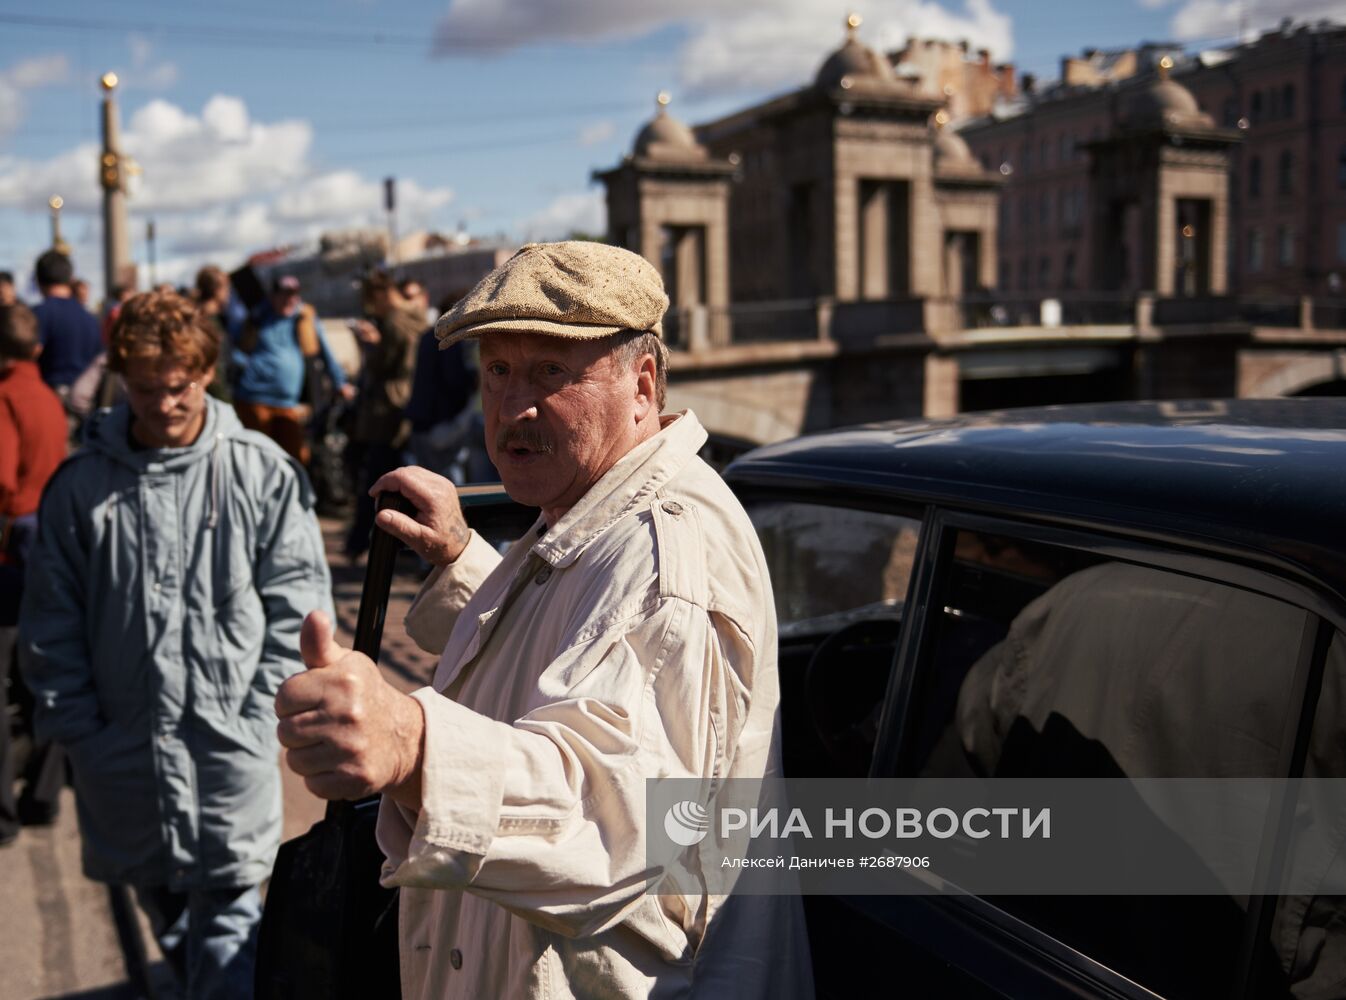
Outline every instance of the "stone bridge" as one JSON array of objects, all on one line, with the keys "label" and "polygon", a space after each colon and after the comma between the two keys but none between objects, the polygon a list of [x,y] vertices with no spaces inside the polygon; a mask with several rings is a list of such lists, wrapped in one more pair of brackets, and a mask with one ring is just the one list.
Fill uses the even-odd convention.
[{"label": "stone bridge", "polygon": [[927,299],[838,302],[826,299],[672,310],[665,324],[672,353],[668,407],[694,409],[723,454],[825,428],[885,419],[942,416],[964,411],[1056,403],[1117,400],[1346,394],[1346,299],[1206,297],[1202,298],[1066,294],[1051,299],[989,295],[950,300]]}]

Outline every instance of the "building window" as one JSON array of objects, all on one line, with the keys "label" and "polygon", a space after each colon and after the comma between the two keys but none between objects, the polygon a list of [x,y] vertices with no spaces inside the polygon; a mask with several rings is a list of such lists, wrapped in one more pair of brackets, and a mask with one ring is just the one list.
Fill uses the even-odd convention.
[{"label": "building window", "polygon": [[1278,120],[1281,116],[1280,101],[1280,92],[1277,88],[1273,87],[1269,89],[1267,97],[1267,119],[1270,121]]},{"label": "building window", "polygon": [[1340,189],[1346,189],[1346,145],[1343,145],[1339,151],[1337,166],[1337,184]]},{"label": "building window", "polygon": [[1295,115],[1296,89],[1293,83],[1286,83],[1282,91],[1281,104],[1281,112],[1283,117],[1287,119],[1293,119]]},{"label": "building window", "polygon": [[1252,123],[1256,124],[1260,122],[1262,114],[1262,93],[1259,90],[1251,95],[1250,104],[1250,118]]},{"label": "building window", "polygon": [[1294,156],[1290,150],[1283,150],[1278,161],[1278,174],[1277,185],[1278,193],[1282,195],[1291,195],[1293,191]]},{"label": "building window", "polygon": [[1030,142],[1025,142],[1022,153],[1022,164],[1024,173],[1029,174],[1032,170],[1032,146]]},{"label": "building window", "polygon": [[1248,271],[1257,272],[1261,270],[1263,265],[1263,255],[1262,234],[1259,228],[1251,228],[1248,233],[1247,248],[1248,258]]},{"label": "building window", "polygon": [[1346,263],[1346,222],[1338,223],[1337,232],[1337,255],[1339,262]]},{"label": "building window", "polygon": [[1075,277],[1076,261],[1076,256],[1074,251],[1068,251],[1065,256],[1064,261],[1062,283],[1063,289],[1068,290],[1074,290],[1076,281]]},{"label": "building window", "polygon": [[1237,99],[1231,97],[1226,99],[1223,103],[1222,122],[1225,127],[1235,127],[1237,123],[1239,111]]},{"label": "building window", "polygon": [[1031,228],[1032,222],[1032,200],[1031,195],[1025,194],[1019,206],[1019,216],[1020,228],[1026,230]]},{"label": "building window", "polygon": [[1050,258],[1044,255],[1039,258],[1037,284],[1038,288],[1044,290],[1049,287],[1050,279]]},{"label": "building window", "polygon": [[1003,291],[1008,291],[1011,285],[1010,265],[1007,260],[1002,259],[999,263],[998,269],[999,277],[999,289]]},{"label": "building window", "polygon": [[1074,145],[1073,140],[1068,134],[1062,134],[1059,138],[1059,161],[1063,164],[1067,163],[1072,158]]},{"label": "building window", "polygon": [[1261,164],[1260,157],[1254,156],[1249,160],[1248,169],[1248,197],[1251,199],[1259,198],[1261,193]]},{"label": "building window", "polygon": [[1040,140],[1039,149],[1039,154],[1040,168],[1045,170],[1049,166],[1050,156],[1050,144],[1048,138],[1044,137]]},{"label": "building window", "polygon": [[1031,276],[1030,271],[1030,264],[1029,257],[1021,257],[1019,271],[1019,284],[1020,290],[1028,291]]},{"label": "building window", "polygon": [[1282,225],[1277,228],[1278,258],[1279,263],[1283,268],[1294,264],[1294,230],[1290,227]]},{"label": "building window", "polygon": [[1040,197],[1039,204],[1039,221],[1044,230],[1049,225],[1050,217],[1051,198],[1049,193],[1043,192]]}]

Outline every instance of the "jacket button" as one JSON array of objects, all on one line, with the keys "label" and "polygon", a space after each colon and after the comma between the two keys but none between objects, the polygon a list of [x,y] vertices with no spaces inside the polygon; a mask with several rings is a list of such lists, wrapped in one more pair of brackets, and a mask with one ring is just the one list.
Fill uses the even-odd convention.
[{"label": "jacket button", "polygon": [[683,513],[684,508],[677,501],[667,500],[662,505],[662,509],[670,515],[677,516]]},{"label": "jacket button", "polygon": [[463,956],[459,949],[455,948],[450,951],[450,964],[454,970],[460,970],[463,963]]},{"label": "jacket button", "polygon": [[535,577],[534,582],[537,585],[542,585],[549,579],[552,572],[552,567],[548,565],[544,565],[538,572]]}]

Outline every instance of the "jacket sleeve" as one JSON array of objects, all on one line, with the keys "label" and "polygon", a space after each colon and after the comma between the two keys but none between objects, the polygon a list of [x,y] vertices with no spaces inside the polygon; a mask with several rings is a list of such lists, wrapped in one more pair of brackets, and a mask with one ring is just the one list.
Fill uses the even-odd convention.
[{"label": "jacket sleeve", "polygon": [[12,406],[8,400],[0,400],[0,510],[7,509],[13,497],[18,492],[18,478],[20,447],[19,433]]},{"label": "jacket sleeve", "polygon": [[728,774],[746,714],[758,654],[749,638],[733,621],[679,597],[658,597],[632,617],[571,648],[549,664],[538,686],[557,695],[510,724],[489,719],[425,687],[414,694],[426,716],[421,809],[410,811],[384,800],[378,838],[388,860],[383,873],[386,884],[464,890],[491,900],[531,922],[569,937],[591,936],[616,925],[640,906],[649,881],[661,877],[660,864],[647,859],[645,808],[647,778],[714,778]]},{"label": "jacket sleeve", "polygon": [[35,701],[35,732],[37,739],[69,745],[101,729],[104,725],[94,682],[87,638],[86,587],[87,543],[81,535],[81,519],[89,515],[80,511],[67,485],[70,477],[57,474],[49,484],[40,508],[38,534],[30,558],[20,615],[19,660],[21,671]]},{"label": "jacket sleeve", "polygon": [[267,707],[285,678],[303,668],[299,647],[299,632],[304,618],[313,610],[322,610],[333,616],[330,577],[319,527],[313,510],[314,498],[305,473],[292,459],[278,465],[274,481],[264,493],[269,499],[260,516],[255,583],[264,608],[266,629],[261,658],[253,685],[253,696],[265,700]]},{"label": "jacket sleeve", "polygon": [[467,546],[454,563],[437,568],[427,577],[408,609],[404,622],[405,631],[421,649],[437,656],[442,654],[459,615],[477,589],[501,561],[501,557],[487,541],[473,530]]}]

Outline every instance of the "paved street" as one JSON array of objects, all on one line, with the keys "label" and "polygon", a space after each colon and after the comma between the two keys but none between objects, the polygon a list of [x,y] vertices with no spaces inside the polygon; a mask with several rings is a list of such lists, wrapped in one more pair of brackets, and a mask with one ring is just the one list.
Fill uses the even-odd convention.
[{"label": "paved street", "polygon": [[[130,987],[105,888],[82,877],[72,794],[67,788],[60,817],[54,828],[26,829],[14,845],[0,851],[0,990],[0,1000],[36,1000],[40,998],[87,998],[91,1000],[129,1000],[137,995]],[[426,683],[434,667],[434,658],[422,653],[406,636],[400,624],[419,582],[413,561],[404,557],[394,583],[380,661],[389,680],[406,691]],[[349,644],[355,626],[364,565],[350,566],[339,554],[343,527],[338,521],[324,520],[323,525],[333,576],[341,640]],[[282,767],[285,784],[285,837],[303,833],[323,812],[323,804],[308,793],[299,780]],[[145,936],[151,963],[157,958],[152,942]]]}]

